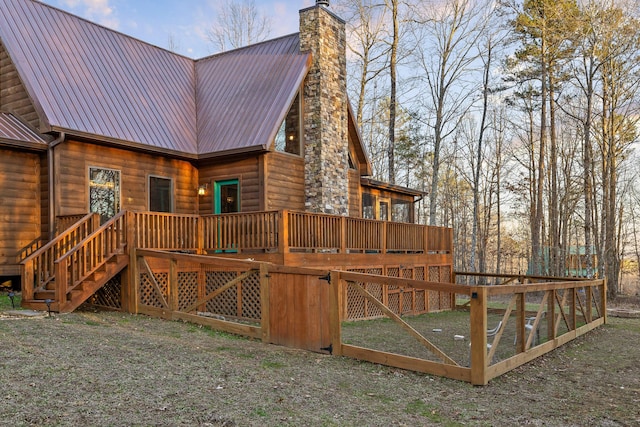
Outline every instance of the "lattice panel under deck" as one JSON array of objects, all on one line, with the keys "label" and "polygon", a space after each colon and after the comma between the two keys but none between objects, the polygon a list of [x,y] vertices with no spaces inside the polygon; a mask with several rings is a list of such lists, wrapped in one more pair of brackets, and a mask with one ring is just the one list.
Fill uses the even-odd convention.
[{"label": "lattice panel under deck", "polygon": [[107,308],[120,310],[122,308],[121,299],[121,275],[117,274],[102,287],[90,298],[89,303],[96,306],[107,307]]},{"label": "lattice panel under deck", "polygon": [[198,298],[198,272],[191,271],[189,272],[178,272],[178,301],[179,311],[184,310],[196,302]]},{"label": "lattice panel under deck", "polygon": [[360,283],[356,283],[348,282],[347,287],[347,299],[346,297],[347,319],[351,320],[365,319],[365,299],[354,287],[360,285]]},{"label": "lattice panel under deck", "polygon": [[[155,288],[150,277],[147,273],[140,273],[140,304],[160,308],[165,308],[160,297]],[[152,273],[155,279],[166,302],[168,298],[168,273]]]},{"label": "lattice panel under deck", "polygon": [[[220,315],[238,317],[238,288],[242,285],[237,284],[206,303],[206,311]],[[207,295],[222,287],[234,279],[238,276],[238,272],[214,271],[208,271],[206,274],[206,293]]]},{"label": "lattice panel under deck", "polygon": [[242,298],[241,317],[246,319],[261,320],[260,284],[260,277],[259,272],[254,272],[242,282]]},{"label": "lattice panel under deck", "polygon": [[418,313],[422,313],[426,311],[425,300],[425,291],[423,290],[416,290],[414,294],[415,294],[415,309]]}]

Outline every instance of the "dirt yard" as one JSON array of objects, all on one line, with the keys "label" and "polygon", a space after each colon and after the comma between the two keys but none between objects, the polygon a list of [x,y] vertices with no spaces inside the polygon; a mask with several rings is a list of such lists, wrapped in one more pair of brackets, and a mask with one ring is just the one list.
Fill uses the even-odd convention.
[{"label": "dirt yard", "polygon": [[608,324],[535,361],[498,378],[485,387],[477,387],[461,382],[357,361],[269,345],[185,323],[164,321],[141,316],[91,310],[49,317],[17,318],[0,314],[0,426],[58,425],[223,426],[388,426],[457,425],[504,426],[639,426],[640,418],[640,319],[609,318]]}]

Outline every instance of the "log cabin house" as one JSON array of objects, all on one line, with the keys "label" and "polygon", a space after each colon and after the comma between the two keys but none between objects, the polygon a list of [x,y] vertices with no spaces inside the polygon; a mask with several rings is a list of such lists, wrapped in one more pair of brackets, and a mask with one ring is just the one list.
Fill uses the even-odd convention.
[{"label": "log cabin house", "polygon": [[[375,180],[346,93],[346,24],[329,10],[327,0],[300,11],[300,32],[198,60],[189,59],[124,35],[33,0],[0,0],[0,278],[20,276],[23,306],[40,310],[71,311],[87,300],[112,309],[195,322],[277,344],[344,355],[383,364],[437,374],[481,384],[604,323],[606,316],[605,281],[532,284],[536,293],[545,292],[527,339],[525,322],[527,286],[491,287],[454,285],[452,229],[414,224],[414,203],[423,193]],[[469,297],[471,346],[464,345],[470,367],[464,367],[403,321],[399,316],[452,309],[458,293]],[[438,362],[349,345],[341,339],[341,321],[390,317],[432,353]],[[514,310],[516,355],[493,365],[492,360],[504,328],[487,344],[487,294],[500,295],[514,293],[500,323],[505,325]],[[548,341],[537,346],[530,344],[541,322],[547,322]],[[561,317],[566,327],[557,339]],[[577,299],[579,287],[586,297]]]},{"label": "log cabin house", "polygon": [[[0,0],[0,199],[4,208],[0,225],[0,277],[21,275],[20,263],[67,229],[69,225],[87,213],[97,213],[102,224],[122,211],[205,216],[288,211],[354,219],[367,219],[410,224],[414,222],[414,204],[422,192],[372,180],[370,164],[346,92],[346,39],[344,22],[322,2],[300,11],[300,32],[194,61],[33,0]],[[312,248],[318,241],[288,244],[299,252],[334,253],[318,258],[293,254],[286,261],[280,247],[257,250],[253,256],[275,262],[333,267],[349,265],[369,268],[372,263],[364,254],[402,252],[410,258],[392,261],[394,266],[420,264],[426,269],[426,228],[414,228],[410,233],[420,241],[415,247],[384,251],[361,244],[332,243]],[[445,248],[430,262],[447,267],[442,277],[451,278],[450,229],[439,230]],[[247,254],[248,248],[234,241],[228,247],[197,251],[234,256]],[[317,218],[297,230],[302,235],[311,235],[313,227],[327,228]],[[385,237],[408,242],[406,235],[383,231]],[[358,253],[360,257],[345,261],[344,252]],[[159,230],[174,235],[176,230]],[[380,256],[373,263],[381,265]]]}]

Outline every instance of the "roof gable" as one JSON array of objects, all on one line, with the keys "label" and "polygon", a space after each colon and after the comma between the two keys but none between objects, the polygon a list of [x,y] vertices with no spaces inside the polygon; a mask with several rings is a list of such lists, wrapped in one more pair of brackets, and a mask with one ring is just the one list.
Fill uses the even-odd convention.
[{"label": "roof gable", "polygon": [[0,112],[0,144],[4,144],[14,146],[44,150],[48,146],[46,141],[28,126],[12,114],[4,112]]},{"label": "roof gable", "polygon": [[149,145],[154,147],[190,153],[197,153],[195,98],[195,82],[192,60],[144,43],[41,3],[29,0],[0,0],[0,35],[40,115],[42,127],[74,133],[105,136],[112,139]]},{"label": "roof gable", "polygon": [[286,115],[309,69],[311,61],[311,54],[301,54],[299,50],[299,34],[294,34],[200,60],[196,64],[199,154],[203,154],[256,149],[266,150],[274,138],[280,124]]}]

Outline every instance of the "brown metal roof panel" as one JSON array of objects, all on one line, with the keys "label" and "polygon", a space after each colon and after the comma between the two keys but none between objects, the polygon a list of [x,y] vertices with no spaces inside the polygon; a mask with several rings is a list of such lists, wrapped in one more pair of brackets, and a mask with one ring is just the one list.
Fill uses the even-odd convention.
[{"label": "brown metal roof panel", "polygon": [[198,104],[198,127],[199,153],[203,154],[268,146],[294,98],[309,67],[310,55],[299,53],[299,36],[295,34],[204,59],[196,63],[198,84],[197,100]]},{"label": "brown metal roof panel", "polygon": [[32,0],[0,0],[0,34],[25,83],[32,98],[38,103],[51,126],[145,144],[167,149],[195,153],[197,149],[196,135],[195,88],[194,64],[192,60],[158,48]]},{"label": "brown metal roof panel", "polygon": [[14,116],[9,113],[0,112],[0,138],[5,139],[31,143],[40,144],[46,147],[47,143],[43,138]]}]

